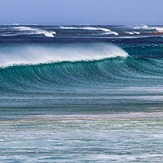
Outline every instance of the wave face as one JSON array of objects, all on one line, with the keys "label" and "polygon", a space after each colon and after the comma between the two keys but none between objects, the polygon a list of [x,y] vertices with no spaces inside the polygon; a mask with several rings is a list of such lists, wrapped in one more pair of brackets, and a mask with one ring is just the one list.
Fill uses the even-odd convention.
[{"label": "wave face", "polygon": [[161,33],[159,34],[163,33],[163,27],[159,26],[152,26],[143,25],[139,26],[134,26],[133,29],[142,30],[144,30],[150,32],[151,34],[154,33],[152,34],[157,34]]},{"label": "wave face", "polygon": [[[0,26],[0,108],[44,108],[47,112],[68,113],[77,113],[86,112],[92,113],[99,112],[122,111],[158,109],[162,108],[163,104],[163,81],[163,38],[161,33],[157,34],[151,25],[150,30],[121,26],[66,26],[62,27],[58,26],[22,26],[15,25],[13,26]],[[56,31],[55,37],[45,37],[45,31],[50,32]],[[116,32],[120,35],[111,35],[103,34],[112,31]],[[52,107],[52,110],[47,109]]]},{"label": "wave face", "polygon": [[[41,46],[14,46],[2,48],[0,53],[1,57],[1,68],[0,72],[1,86],[2,88],[5,84],[6,89],[12,88],[20,90],[29,91],[37,90],[38,88],[48,92],[50,90],[54,90],[58,87],[67,87],[76,86],[80,88],[80,85],[87,86],[91,87],[96,85],[96,89],[99,89],[99,85],[102,86],[107,87],[113,83],[120,83],[125,85],[133,82],[133,83],[137,84],[137,82],[146,85],[150,83],[162,83],[163,75],[162,67],[163,63],[163,55],[153,56],[149,53],[145,56],[143,51],[141,55],[138,50],[141,47],[134,47],[135,51],[131,48],[132,55],[130,55],[118,46],[112,44],[100,43],[93,43],[88,45],[86,44],[75,44],[51,46],[47,45]],[[150,47],[148,46],[143,48],[147,53]],[[155,48],[161,51],[163,46],[159,46]],[[124,48],[129,51],[127,46]]]},{"label": "wave face", "polygon": [[[162,129],[163,121],[163,38],[161,33],[155,33],[157,30],[135,29],[133,27],[117,26],[69,26],[63,29],[59,26],[15,26],[0,26],[0,146],[0,162],[128,162],[162,162],[163,154],[159,151],[163,151],[163,131]],[[44,37],[47,36],[52,36],[52,33],[46,33],[56,31],[55,37]],[[120,35],[112,34],[106,34],[113,31],[117,32]]]}]

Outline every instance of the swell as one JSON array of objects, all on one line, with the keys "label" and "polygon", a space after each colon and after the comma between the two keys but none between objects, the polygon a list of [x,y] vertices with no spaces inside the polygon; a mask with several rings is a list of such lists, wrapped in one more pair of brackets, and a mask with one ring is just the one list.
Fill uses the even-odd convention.
[{"label": "swell", "polygon": [[68,44],[64,45],[58,44],[49,45],[43,44],[42,46],[38,45],[26,45],[21,46],[19,45],[0,47],[0,55],[1,59],[0,64],[1,65],[0,72],[0,94],[18,92],[26,93],[31,92],[35,93],[42,92],[54,92],[58,90],[76,88],[81,90],[87,86],[87,89],[96,90],[113,88],[115,84],[117,87],[127,87],[131,85],[144,86],[154,86],[162,85],[163,75],[163,62],[162,45],[148,45],[143,44],[135,45],[123,45],[123,49],[116,45],[101,43],[93,43],[89,44]]},{"label": "swell", "polygon": [[143,85],[147,85],[151,83],[161,85],[163,78],[163,59],[141,58],[136,58],[128,56],[127,58],[118,57],[100,60],[94,61],[80,61],[72,62],[68,61],[53,63],[34,65],[27,65],[13,66],[5,68],[0,68],[0,88],[1,92],[8,91],[6,92],[11,92],[16,91],[21,92],[53,92],[60,89],[64,89],[68,88],[75,87],[82,89],[84,87],[88,87],[93,89],[97,89],[108,87],[114,84],[117,84],[125,86],[125,84],[136,83]]}]

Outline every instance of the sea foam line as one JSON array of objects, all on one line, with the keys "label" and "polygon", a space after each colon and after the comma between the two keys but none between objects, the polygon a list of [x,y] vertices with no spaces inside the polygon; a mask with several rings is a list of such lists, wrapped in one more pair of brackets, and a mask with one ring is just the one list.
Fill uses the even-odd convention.
[{"label": "sea foam line", "polygon": [[138,26],[134,26],[133,29],[137,29],[140,30],[138,29],[149,30],[156,30],[158,32],[163,33],[163,27],[159,26],[161,27],[155,26],[149,26],[145,25],[142,25]]},{"label": "sea foam line", "polygon": [[95,27],[81,27],[67,26],[62,26],[59,28],[64,29],[75,29],[88,30],[101,31],[105,32],[105,34],[108,34],[119,35],[117,32],[113,31],[111,31],[111,30],[107,28]]},{"label": "sea foam line", "polygon": [[141,33],[136,31],[130,32],[128,32],[127,30],[126,34],[135,35],[133,34],[139,35]]},{"label": "sea foam line", "polygon": [[109,44],[94,44],[89,46],[73,45],[67,45],[58,47],[58,46],[52,47],[54,46],[24,46],[8,47],[8,50],[2,51],[4,50],[0,50],[0,56],[1,60],[0,61],[0,65],[1,67],[5,67],[13,65],[32,64],[36,64],[54,62],[71,61],[69,62],[81,61],[102,60],[102,59],[120,57],[126,58],[129,54],[119,47],[115,45]]},{"label": "sea foam line", "polygon": [[27,34],[42,34],[47,37],[55,37],[53,36],[57,33],[54,31],[49,31],[38,28],[34,28],[25,26],[16,26],[18,27],[13,27],[14,29],[19,31],[22,32],[27,32]]}]

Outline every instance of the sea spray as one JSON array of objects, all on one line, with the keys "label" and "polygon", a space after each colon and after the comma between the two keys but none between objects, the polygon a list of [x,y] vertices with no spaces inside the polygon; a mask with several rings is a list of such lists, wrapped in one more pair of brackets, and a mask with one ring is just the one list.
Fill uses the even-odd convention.
[{"label": "sea spray", "polygon": [[10,46],[6,48],[0,48],[0,58],[1,56],[0,66],[3,67],[14,65],[25,64],[36,64],[53,62],[72,61],[79,61],[86,60],[84,61],[95,60],[99,60],[108,58],[121,57],[126,57],[129,55],[123,49],[116,45],[108,43],[102,43],[96,44],[98,43],[93,43],[88,45],[86,44],[79,44],[57,45],[52,46],[48,45],[42,46],[36,45],[14,46]]}]

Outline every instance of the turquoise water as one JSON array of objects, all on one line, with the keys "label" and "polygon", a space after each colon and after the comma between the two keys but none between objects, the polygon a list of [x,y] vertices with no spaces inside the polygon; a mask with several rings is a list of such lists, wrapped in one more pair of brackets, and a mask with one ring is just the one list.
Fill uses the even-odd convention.
[{"label": "turquoise water", "polygon": [[59,26],[16,26],[0,26],[0,162],[4,162],[8,163],[15,162],[102,162],[152,162],[162,162],[163,158],[163,129],[163,114],[162,110],[163,106],[163,38],[157,27],[145,26],[136,27],[114,26],[71,26],[67,27]]},{"label": "turquoise water", "polygon": [[162,128],[163,126],[162,115],[160,118],[160,113],[134,113],[130,114],[96,115],[92,116],[84,115],[62,116],[48,115],[23,117],[23,119],[15,120],[1,121],[0,128],[1,135],[0,136],[0,161],[3,162],[149,162],[162,162],[163,158],[162,150],[163,150],[163,132]]}]

